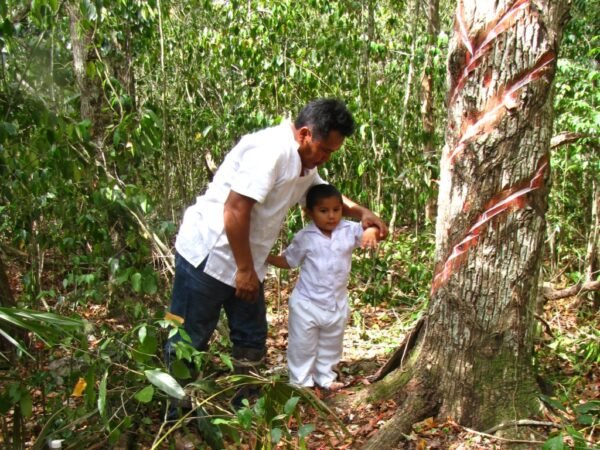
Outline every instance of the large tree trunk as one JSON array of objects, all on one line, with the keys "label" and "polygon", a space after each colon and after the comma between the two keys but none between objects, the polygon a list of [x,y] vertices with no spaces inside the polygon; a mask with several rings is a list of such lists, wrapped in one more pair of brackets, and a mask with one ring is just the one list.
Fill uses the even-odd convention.
[{"label": "large tree trunk", "polygon": [[402,370],[396,370],[374,385],[371,399],[405,395],[398,414],[367,444],[367,448],[392,448],[414,422],[430,416],[451,417],[462,425],[484,431],[502,422],[530,417],[540,410],[532,360],[535,303],[545,230],[545,216],[548,198],[549,150],[552,126],[552,83],[561,33],[568,11],[567,1],[537,2],[526,0],[487,2],[464,0],[458,4],[455,22],[455,32],[449,51],[449,83],[448,126],[442,160],[436,236],[436,265],[429,309]]}]

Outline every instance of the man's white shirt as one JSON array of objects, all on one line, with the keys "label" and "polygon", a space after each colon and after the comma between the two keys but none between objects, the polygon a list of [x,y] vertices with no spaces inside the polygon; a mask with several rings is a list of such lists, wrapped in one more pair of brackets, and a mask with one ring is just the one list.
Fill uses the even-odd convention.
[{"label": "man's white shirt", "polygon": [[250,243],[255,269],[259,278],[263,280],[267,269],[266,259],[279,234],[280,228],[290,208],[302,200],[311,185],[325,183],[319,176],[316,168],[306,171],[301,177],[302,165],[298,150],[299,144],[295,141],[290,121],[286,120],[279,125],[244,136],[236,146],[227,154],[204,195],[197,197],[196,203],[186,210],[175,244],[177,252],[195,267],[208,257],[204,271],[213,277],[235,288],[236,264],[224,229],[223,206],[231,190],[258,201],[252,209],[250,227]]}]

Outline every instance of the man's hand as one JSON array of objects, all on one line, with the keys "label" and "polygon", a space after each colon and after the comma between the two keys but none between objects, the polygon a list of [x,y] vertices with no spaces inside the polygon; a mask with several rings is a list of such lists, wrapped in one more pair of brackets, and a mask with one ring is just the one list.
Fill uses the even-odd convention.
[{"label": "man's hand", "polygon": [[246,271],[242,271],[238,270],[236,274],[236,291],[235,296],[242,300],[251,303],[257,300],[259,292],[260,282],[254,268]]},{"label": "man's hand", "polygon": [[369,210],[365,209],[365,210],[361,216],[361,223],[365,231],[371,227],[376,227],[379,231],[379,235],[378,240],[384,240],[388,235],[388,228],[386,224],[377,216]]},{"label": "man's hand", "polygon": [[376,227],[379,231],[379,240],[385,239],[388,235],[388,227],[380,218],[368,209],[357,204],[347,197],[342,194],[343,204],[343,215],[360,220],[364,230],[366,230],[372,226]]}]

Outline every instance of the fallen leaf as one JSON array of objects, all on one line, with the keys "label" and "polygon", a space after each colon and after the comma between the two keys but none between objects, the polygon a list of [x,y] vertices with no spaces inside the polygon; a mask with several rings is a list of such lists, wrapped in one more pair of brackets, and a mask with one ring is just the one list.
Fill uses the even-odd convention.
[{"label": "fallen leaf", "polygon": [[82,378],[80,377],[77,382],[75,386],[71,395],[71,396],[76,397],[81,397],[83,393],[87,386],[87,382]]}]

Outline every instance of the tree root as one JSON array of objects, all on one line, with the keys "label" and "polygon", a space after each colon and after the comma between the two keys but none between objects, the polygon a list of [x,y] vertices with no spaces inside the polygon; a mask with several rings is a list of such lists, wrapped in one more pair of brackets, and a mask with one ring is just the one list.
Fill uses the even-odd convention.
[{"label": "tree root", "polygon": [[415,345],[418,336],[425,320],[425,318],[419,319],[414,328],[384,365],[373,375],[369,379],[370,382],[375,382],[381,380],[388,374],[402,365],[405,358]]},{"label": "tree root", "polygon": [[436,392],[431,386],[413,379],[406,385],[407,396],[403,403],[398,407],[395,415],[389,420],[382,427],[362,448],[362,450],[382,450],[396,448],[403,436],[411,431],[412,425],[429,417],[436,415],[439,409],[439,402],[435,400]]}]

